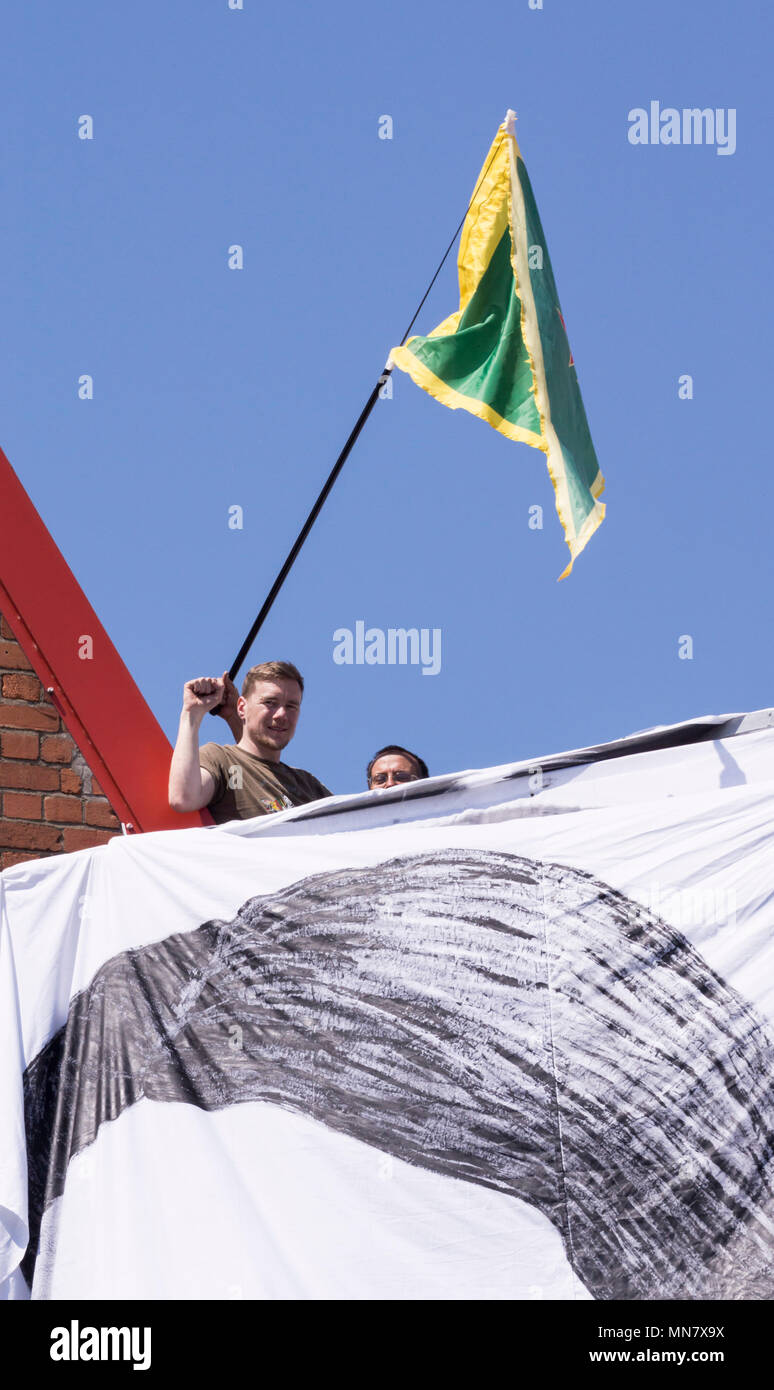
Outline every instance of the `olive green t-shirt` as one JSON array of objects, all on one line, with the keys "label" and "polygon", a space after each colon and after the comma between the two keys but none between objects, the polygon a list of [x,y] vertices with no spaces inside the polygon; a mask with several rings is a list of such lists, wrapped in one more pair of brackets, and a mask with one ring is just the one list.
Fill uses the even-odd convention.
[{"label": "olive green t-shirt", "polygon": [[214,778],[215,790],[208,807],[216,823],[268,814],[308,803],[333,794],[318,780],[306,771],[263,759],[234,745],[224,746],[208,742],[200,750],[200,765]]}]

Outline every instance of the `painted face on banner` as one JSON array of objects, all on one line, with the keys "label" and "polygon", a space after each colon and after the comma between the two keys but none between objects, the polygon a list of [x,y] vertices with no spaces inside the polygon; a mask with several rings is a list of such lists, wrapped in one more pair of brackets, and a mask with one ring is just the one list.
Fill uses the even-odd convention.
[{"label": "painted face on banner", "polygon": [[285,748],[294,735],[300,712],[302,693],[298,683],[291,679],[259,681],[253,688],[247,698],[240,697],[238,708],[240,715],[244,718],[245,730],[257,746],[278,752]]}]

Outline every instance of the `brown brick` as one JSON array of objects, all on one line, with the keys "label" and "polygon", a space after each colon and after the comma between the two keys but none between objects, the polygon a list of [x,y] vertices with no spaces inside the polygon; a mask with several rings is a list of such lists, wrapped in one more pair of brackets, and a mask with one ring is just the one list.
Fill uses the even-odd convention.
[{"label": "brown brick", "polygon": [[9,668],[15,670],[32,670],[31,665],[18,643],[13,641],[0,641],[0,667]]},{"label": "brown brick", "polygon": [[64,832],[56,827],[2,818],[0,822],[0,846],[7,848],[34,850],[57,850],[60,846],[60,838]]},{"label": "brown brick", "polygon": [[25,674],[10,674],[2,676],[2,696],[7,699],[22,699],[32,701],[39,701],[42,695],[42,687],[36,676]]},{"label": "brown brick", "polygon": [[4,617],[0,614],[0,637],[13,641],[16,640],[12,629]]},{"label": "brown brick", "polygon": [[35,729],[56,731],[60,727],[58,713],[49,705],[32,706],[28,704],[7,704],[0,701],[0,727],[9,728]]},{"label": "brown brick", "polygon": [[55,767],[45,767],[18,762],[10,762],[0,761],[0,788],[8,788],[16,790],[28,790],[49,791],[58,790],[59,773]]},{"label": "brown brick", "polygon": [[0,853],[0,871],[10,868],[17,864],[25,862],[32,861],[41,857],[41,853],[32,853],[13,850]]},{"label": "brown brick", "polygon": [[41,744],[41,756],[45,762],[70,763],[73,752],[73,744],[68,735],[64,734],[43,737]]},{"label": "brown brick", "polygon": [[75,794],[79,794],[82,789],[82,777],[71,768],[61,770],[61,790],[66,793]]},{"label": "brown brick", "polygon": [[107,801],[97,800],[88,800],[85,805],[85,820],[88,825],[111,827],[117,829],[121,828],[118,821]]},{"label": "brown brick", "polygon": [[40,820],[41,816],[41,796],[17,791],[5,791],[3,798],[3,815],[9,819]]},{"label": "brown brick", "polygon": [[63,795],[54,795],[45,797],[44,804],[45,821],[63,822],[80,824],[83,819],[83,804],[80,797]]},{"label": "brown brick", "polygon": [[8,733],[0,733],[0,757],[12,759],[26,759],[30,760],[37,759],[39,754],[39,735],[31,732],[10,732]]},{"label": "brown brick", "polygon": [[83,826],[65,828],[62,832],[63,840],[62,848],[66,852],[93,847],[108,842],[112,837],[111,833],[105,830],[88,828]]},{"label": "brown brick", "polygon": [[104,796],[105,794],[96,777],[92,773],[91,791],[94,796]]}]

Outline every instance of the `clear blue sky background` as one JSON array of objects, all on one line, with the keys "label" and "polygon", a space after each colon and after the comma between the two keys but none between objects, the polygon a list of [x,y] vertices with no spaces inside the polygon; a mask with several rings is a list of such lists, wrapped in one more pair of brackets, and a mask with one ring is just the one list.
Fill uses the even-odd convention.
[{"label": "clear blue sky background", "polygon": [[[229,665],[388,353],[401,336],[465,207],[505,108],[517,109],[519,138],[542,218],[606,489],[607,519],[565,582],[556,583],[567,556],[543,456],[435,403],[398,372],[392,401],[379,402],[251,657],[294,659],[308,678],[305,710],[287,761],[310,768],[338,792],[360,788],[369,752],[393,740],[421,751],[434,772],[489,765],[616,737],[656,723],[774,703],[771,628],[771,16],[766,2],[545,0],[542,12],[519,0],[502,3],[261,3],[230,11],[226,0],[134,0],[133,5],[7,0],[3,13],[0,442],[167,733],[174,738],[183,679]],[[368,625],[442,628],[442,671],[334,665],[332,633],[361,619]],[[737,153],[723,157],[711,147],[633,147],[627,140],[629,109],[661,104],[737,109]],[[451,256],[416,327],[425,333],[457,306],[456,265]],[[227,269],[230,244],[244,245],[244,271]],[[94,375],[94,401],[77,399],[80,374]],[[694,375],[694,400],[678,400],[679,374]],[[546,508],[543,531],[527,528],[531,504]],[[77,139],[78,116],[93,116],[94,140]],[[243,531],[227,528],[230,505],[244,506]],[[693,636],[694,660],[678,659],[678,638]],[[394,139],[378,139],[379,116],[393,118]]]}]

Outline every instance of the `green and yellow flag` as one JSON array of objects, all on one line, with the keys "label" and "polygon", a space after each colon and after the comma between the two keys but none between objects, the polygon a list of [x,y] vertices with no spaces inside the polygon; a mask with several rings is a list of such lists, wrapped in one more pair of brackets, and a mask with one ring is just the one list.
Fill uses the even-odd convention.
[{"label": "green and yellow flag", "polygon": [[509,111],[489,152],[463,226],[458,261],[461,307],[425,337],[416,335],[390,353],[392,361],[437,400],[450,407],[467,409],[509,438],[541,449],[546,455],[558,511],[572,559],[560,578],[564,578],[605,515],[605,505],[598,500],[604,488],[587,421],[543,232],[528,176],[515,137],[515,114]]}]

